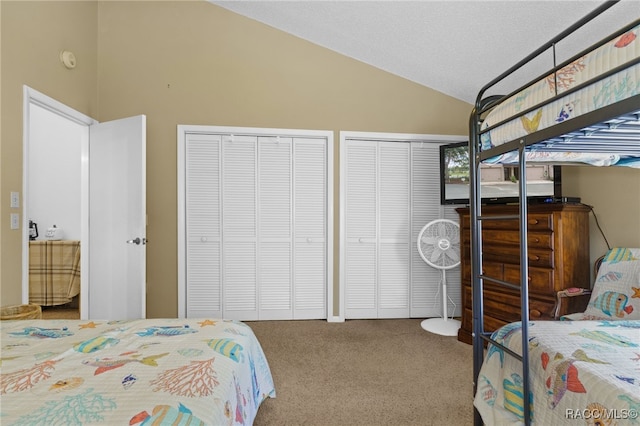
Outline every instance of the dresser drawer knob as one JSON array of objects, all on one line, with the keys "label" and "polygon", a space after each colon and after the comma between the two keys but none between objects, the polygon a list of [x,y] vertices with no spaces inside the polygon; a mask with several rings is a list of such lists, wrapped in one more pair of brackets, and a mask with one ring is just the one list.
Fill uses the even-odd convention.
[{"label": "dresser drawer knob", "polygon": [[540,318],[541,316],[541,312],[537,310],[530,310],[530,317],[533,318]]},{"label": "dresser drawer knob", "polygon": [[532,261],[536,261],[536,262],[540,260],[540,256],[534,255],[533,256],[529,256],[529,260]]},{"label": "dresser drawer knob", "polygon": [[534,243],[539,243],[540,241],[540,239],[536,237],[532,239]]},{"label": "dresser drawer knob", "polygon": [[530,221],[529,219],[529,223],[532,225],[536,225],[539,224],[539,220],[535,219],[531,219]]}]

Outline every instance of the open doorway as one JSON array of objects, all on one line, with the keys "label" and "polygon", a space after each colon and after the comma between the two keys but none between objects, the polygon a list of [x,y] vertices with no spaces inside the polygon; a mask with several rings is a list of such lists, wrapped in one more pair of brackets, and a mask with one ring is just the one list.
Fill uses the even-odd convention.
[{"label": "open doorway", "polygon": [[42,305],[44,318],[81,318],[82,297],[86,295],[88,222],[87,207],[88,190],[87,186],[89,126],[96,121],[49,98],[25,86],[24,95],[23,221],[23,302]]},{"label": "open doorway", "polygon": [[[80,319],[133,319],[146,318],[146,116],[141,115],[100,123],[24,85],[23,172],[22,297],[23,303],[30,302],[30,250],[31,246],[29,221],[40,220],[39,233],[61,223],[68,223],[69,232],[62,228],[62,232],[51,240],[63,241],[69,238],[79,238],[80,258],[80,290],[78,299]],[[69,202],[75,206],[65,213],[51,207],[60,204],[67,191],[73,193]],[[37,188],[35,184],[48,166],[54,167],[44,179],[63,189],[49,187]],[[38,137],[51,153],[37,160],[30,153],[38,148]],[[59,163],[69,161],[66,186],[56,179],[62,179]],[[77,215],[79,208],[79,232],[77,222],[59,218]],[[39,210],[36,206],[42,202],[45,207]],[[66,146],[69,138],[75,140]]]}]

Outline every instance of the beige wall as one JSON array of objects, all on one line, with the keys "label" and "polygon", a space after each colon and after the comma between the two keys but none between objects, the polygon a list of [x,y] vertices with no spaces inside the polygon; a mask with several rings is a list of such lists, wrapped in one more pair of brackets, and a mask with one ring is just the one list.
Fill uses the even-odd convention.
[{"label": "beige wall", "polygon": [[[466,134],[470,105],[309,43],[204,2],[153,2],[49,3],[2,3],[2,124],[12,121],[9,130],[2,129],[2,187],[1,202],[2,268],[0,290],[3,304],[20,303],[20,239],[17,231],[9,231],[9,191],[21,189],[22,136],[21,125],[21,84],[29,85],[101,121],[145,113],[147,117],[147,207],[149,218],[147,256],[147,312],[149,317],[173,317],[177,315],[177,250],[176,125],[185,124],[334,130],[335,136],[335,285],[338,281],[338,134],[339,130],[443,134]],[[621,200],[624,189],[616,184],[619,172],[603,170],[598,181],[567,193],[592,200],[601,222],[607,222],[612,231],[640,244],[640,229],[630,233],[627,225],[640,216],[640,200],[609,213],[600,208],[601,192]],[[66,72],[56,57],[62,48],[75,50],[79,65],[76,70]],[[93,70],[80,69],[80,63],[93,64]],[[624,177],[640,178],[636,169]],[[26,53],[33,44],[40,54]],[[621,220],[628,228],[617,228]]]},{"label": "beige wall", "polygon": [[[334,130],[336,142],[340,130],[451,134],[465,134],[470,105],[361,63],[203,2],[175,3],[122,2],[100,4],[99,104],[101,121],[144,112],[148,120],[148,237],[151,243],[147,246],[148,312],[149,316],[176,316],[177,251],[176,126],[182,124],[290,128]],[[337,264],[337,231],[334,263]],[[338,206],[336,197],[336,232]]]},{"label": "beige wall", "polygon": [[[10,191],[19,191],[22,196],[22,147],[23,85],[27,85],[54,98],[87,115],[96,117],[97,111],[97,2],[16,2],[1,0],[0,4],[1,14],[1,71],[0,86],[1,90],[0,201],[0,303],[4,305],[21,303],[21,230],[10,230],[10,213],[19,213],[22,220],[22,209],[13,209],[9,207]],[[59,60],[59,52],[66,49],[73,51],[78,59],[76,68],[68,71]]]},{"label": "beige wall", "polygon": [[596,223],[596,217],[608,242],[611,247],[640,247],[640,170],[621,167],[612,167],[606,168],[582,166],[568,166],[563,168],[563,195],[570,196],[580,196],[583,203],[593,206],[593,212],[590,216],[590,250],[592,262],[607,251],[607,245]]}]

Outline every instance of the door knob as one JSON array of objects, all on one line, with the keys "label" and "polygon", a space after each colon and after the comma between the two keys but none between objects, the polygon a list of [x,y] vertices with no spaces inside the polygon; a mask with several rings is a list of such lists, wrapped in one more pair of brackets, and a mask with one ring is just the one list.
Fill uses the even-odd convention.
[{"label": "door knob", "polygon": [[140,244],[144,245],[149,241],[145,238],[136,237],[136,238],[131,240],[127,240],[126,243],[140,245]]}]

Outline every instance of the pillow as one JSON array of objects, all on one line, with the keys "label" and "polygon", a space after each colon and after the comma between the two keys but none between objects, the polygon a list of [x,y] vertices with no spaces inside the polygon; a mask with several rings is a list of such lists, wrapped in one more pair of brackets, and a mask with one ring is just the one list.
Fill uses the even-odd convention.
[{"label": "pillow", "polygon": [[586,320],[627,320],[640,319],[640,248],[612,248],[606,255],[598,271],[588,305],[581,319]]}]

